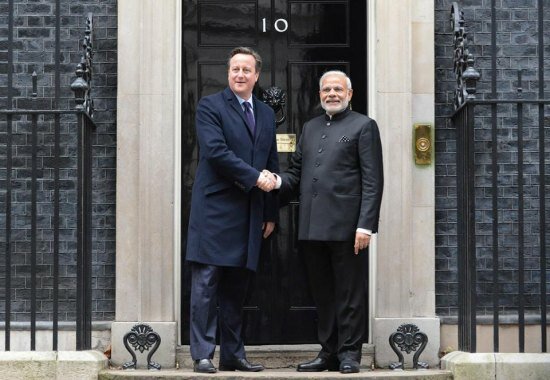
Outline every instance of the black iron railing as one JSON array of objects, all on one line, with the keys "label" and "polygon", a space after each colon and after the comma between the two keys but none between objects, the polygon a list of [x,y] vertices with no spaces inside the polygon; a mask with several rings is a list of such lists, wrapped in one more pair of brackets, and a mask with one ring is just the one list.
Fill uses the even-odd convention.
[{"label": "black iron railing", "polygon": [[[457,81],[455,100],[455,111],[451,118],[457,133],[458,261],[459,289],[459,350],[476,352],[476,326],[479,318],[492,316],[493,332],[493,350],[498,353],[500,320],[505,319],[518,325],[518,352],[525,352],[525,334],[526,316],[532,324],[540,324],[540,350],[547,353],[547,317],[549,293],[547,289],[547,214],[550,208],[546,201],[547,173],[550,160],[546,157],[545,144],[549,144],[550,99],[544,99],[544,86],[540,85],[537,93],[524,98],[522,70],[518,70],[516,94],[508,99],[498,99],[496,74],[497,70],[495,5],[492,1],[492,64],[491,93],[484,99],[476,99],[476,84],[480,76],[474,68],[474,60],[468,49],[468,39],[464,26],[464,16],[457,4],[453,3],[451,19],[455,37],[455,70]],[[543,4],[538,1],[539,26],[538,83],[544,84]],[[479,263],[483,260],[490,263],[490,272]]]},{"label": "black iron railing", "polygon": [[[0,125],[5,128],[5,184],[4,211],[5,226],[4,249],[4,314],[5,350],[11,350],[12,319],[15,290],[12,278],[24,279],[28,294],[23,303],[28,304],[30,331],[30,350],[36,350],[37,320],[51,322],[53,341],[52,350],[58,350],[59,319],[59,302],[75,302],[76,350],[91,349],[92,263],[91,217],[92,213],[92,135],[95,125],[92,119],[93,105],[91,94],[93,52],[92,47],[92,15],[88,14],[81,61],[76,68],[76,77],[71,86],[75,96],[75,110],[59,110],[61,89],[60,68],[60,4],[57,0],[55,53],[56,61],[54,97],[46,102],[37,97],[37,74],[32,74],[32,93],[28,99],[17,98],[17,104],[23,104],[25,109],[13,109],[13,1],[9,2],[8,38],[7,109],[0,109]],[[45,288],[51,292],[51,307],[38,308],[37,302],[44,302],[44,296],[37,293]],[[60,273],[60,254],[69,255],[74,254],[75,265],[64,265],[64,273]],[[69,295],[75,292],[70,286],[60,287],[61,277],[76,279],[75,300]],[[15,262],[21,263],[22,259],[29,268],[28,274],[21,276],[14,272]],[[51,274],[40,273],[42,263],[51,259]],[[39,207],[53,210],[47,213],[52,219],[45,222]],[[75,210],[73,217],[62,211],[60,206]],[[41,109],[45,104],[52,104],[54,109]],[[60,244],[65,244],[64,250],[60,249]],[[15,137],[19,138],[16,146],[14,142]],[[29,178],[21,178],[23,172]],[[54,141],[45,141],[52,136]],[[77,273],[70,273],[74,267]]]}]

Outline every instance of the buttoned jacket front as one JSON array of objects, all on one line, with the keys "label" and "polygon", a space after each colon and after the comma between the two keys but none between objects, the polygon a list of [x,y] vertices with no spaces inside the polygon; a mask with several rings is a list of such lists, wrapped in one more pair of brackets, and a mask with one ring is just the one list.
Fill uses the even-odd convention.
[{"label": "buttoned jacket front", "polygon": [[296,151],[293,155],[288,170],[281,174],[282,180],[281,193],[299,192],[299,240],[344,241],[353,239],[357,228],[365,228],[377,233],[383,187],[383,175],[382,152],[378,126],[374,120],[356,112],[346,110],[329,118],[326,114],[315,118],[304,124]]}]

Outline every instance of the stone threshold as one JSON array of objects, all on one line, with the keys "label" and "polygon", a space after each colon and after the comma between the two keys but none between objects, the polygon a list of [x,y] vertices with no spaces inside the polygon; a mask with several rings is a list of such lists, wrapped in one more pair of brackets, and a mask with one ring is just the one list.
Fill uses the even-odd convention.
[{"label": "stone threshold", "polygon": [[[246,346],[246,355],[250,362],[262,364],[267,369],[288,369],[293,370],[300,363],[314,359],[317,355],[320,349],[319,344],[299,344],[295,345],[270,345]],[[178,346],[176,352],[176,360],[179,368],[184,370],[186,369],[190,370],[193,366],[193,362],[190,355],[189,346]],[[374,345],[370,344],[363,344],[361,367],[365,370],[371,369],[374,361]],[[217,357],[212,361],[217,365]],[[216,355],[220,351],[218,346],[216,350]]]}]

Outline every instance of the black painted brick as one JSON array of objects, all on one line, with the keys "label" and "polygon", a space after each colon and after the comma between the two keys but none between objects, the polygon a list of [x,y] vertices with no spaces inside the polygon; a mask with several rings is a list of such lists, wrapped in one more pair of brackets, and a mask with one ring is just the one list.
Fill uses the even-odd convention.
[{"label": "black painted brick", "polygon": [[[58,108],[66,109],[74,107],[74,96],[69,86],[75,77],[75,68],[80,59],[80,39],[84,36],[85,17],[89,11],[94,13],[96,61],[94,68],[94,79],[98,108],[95,115],[97,129],[93,138],[93,159],[94,197],[92,223],[94,288],[99,290],[93,293],[92,312],[94,320],[114,320],[115,278],[115,230],[116,98],[117,0],[61,0],[61,100]],[[54,92],[55,2],[48,0],[15,0],[14,55],[14,87],[10,90],[14,97],[13,104],[19,108],[52,108]],[[12,321],[30,321],[30,280],[30,212],[31,122],[14,116],[12,142],[13,146],[11,242]],[[60,227],[59,258],[60,288],[59,317],[61,321],[75,319],[76,259],[76,138],[74,116],[61,116],[60,199]],[[39,147],[38,152],[38,184],[37,285],[37,316],[39,320],[52,320],[53,208],[53,117],[41,117],[38,125]],[[5,118],[0,118],[0,229],[0,264],[5,262],[5,248],[6,128]],[[6,108],[7,84],[7,4],[3,1],[0,5],[0,108]],[[30,74],[34,71],[38,74],[38,99],[29,99],[31,82]],[[5,268],[0,265],[0,293],[4,299]],[[4,319],[5,302],[0,302],[0,318]]]},{"label": "black painted brick", "polygon": [[[475,160],[476,231],[478,290],[478,313],[492,314],[492,292],[497,287],[500,293],[500,312],[516,312],[518,302],[518,198],[517,116],[515,105],[498,105],[498,131],[497,143],[498,155],[498,210],[499,287],[492,283],[492,222],[494,215],[492,208],[492,179],[491,154],[492,144],[490,107],[478,107],[475,129]],[[455,79],[452,71],[453,39],[448,22],[452,0],[435,0],[435,13],[436,139],[435,143],[436,201],[436,312],[442,316],[457,315],[458,300],[456,204],[456,135],[449,120],[451,114]],[[497,0],[497,69],[496,73],[498,98],[516,99],[517,69],[523,69],[523,98],[538,98],[538,17],[536,0]],[[539,242],[539,197],[538,112],[537,107],[525,106],[524,111],[524,220],[525,242],[523,249],[525,256],[525,301],[529,311],[537,313],[540,300]],[[459,2],[465,14],[470,49],[475,59],[475,66],[482,75],[478,88],[478,99],[491,98],[491,1],[463,1]],[[550,72],[549,47],[545,45],[545,97],[550,99]],[[544,41],[550,39],[550,10],[545,6],[544,21]],[[547,152],[550,146],[550,125],[546,106],[545,124]],[[545,157],[546,174],[550,168],[550,154]],[[550,207],[548,198],[545,212],[549,214]],[[545,233],[549,242],[550,234],[547,226]],[[545,193],[550,194],[548,185]],[[550,271],[547,280],[550,284]]]}]

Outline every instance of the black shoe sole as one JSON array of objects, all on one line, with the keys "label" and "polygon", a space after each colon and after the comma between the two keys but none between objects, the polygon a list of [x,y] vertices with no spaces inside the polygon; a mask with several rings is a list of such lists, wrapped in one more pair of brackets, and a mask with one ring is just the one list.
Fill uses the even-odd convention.
[{"label": "black shoe sole", "polygon": [[340,370],[340,373],[344,374],[359,373],[360,371],[359,369],[355,370],[356,369],[347,369],[345,370]]},{"label": "black shoe sole", "polygon": [[198,370],[194,369],[193,371],[196,373],[206,373],[210,374],[215,373],[218,371],[214,368],[215,369],[203,370]]},{"label": "black shoe sole", "polygon": [[251,372],[259,372],[264,370],[264,368],[258,369],[256,369],[244,370],[233,367],[231,367],[221,366],[220,364],[219,369],[221,371],[232,371]]},{"label": "black shoe sole", "polygon": [[329,370],[327,369],[306,369],[296,368],[297,372],[321,372]]}]

